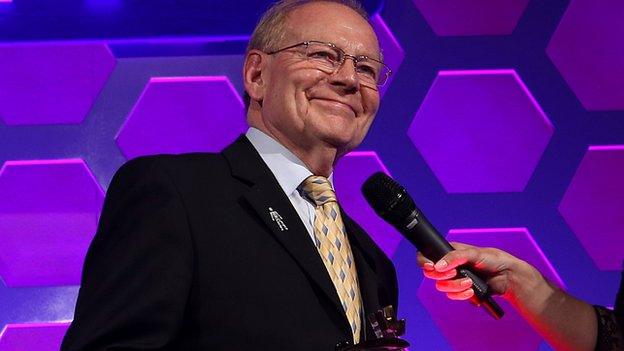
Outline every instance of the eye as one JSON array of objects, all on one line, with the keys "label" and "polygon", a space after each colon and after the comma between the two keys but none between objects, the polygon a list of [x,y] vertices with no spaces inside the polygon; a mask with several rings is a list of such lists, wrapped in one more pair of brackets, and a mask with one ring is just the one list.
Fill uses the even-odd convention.
[{"label": "eye", "polygon": [[308,50],[308,54],[307,54],[309,58],[314,59],[329,61],[335,62],[338,61],[338,56],[336,53],[329,49],[318,48],[314,48],[310,47]]},{"label": "eye", "polygon": [[360,61],[357,65],[357,72],[360,74],[364,75],[373,79],[377,79],[378,75],[378,70],[374,67],[367,63],[361,62]]},{"label": "eye", "polygon": [[312,52],[308,54],[309,57],[314,58],[327,58],[331,56],[330,53],[322,51],[315,51],[317,52]]}]

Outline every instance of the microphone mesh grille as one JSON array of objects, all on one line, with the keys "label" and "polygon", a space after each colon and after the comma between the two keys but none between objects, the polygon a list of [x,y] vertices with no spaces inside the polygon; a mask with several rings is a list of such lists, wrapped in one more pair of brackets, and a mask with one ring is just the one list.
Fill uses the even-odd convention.
[{"label": "microphone mesh grille", "polygon": [[364,196],[376,213],[390,223],[396,226],[401,226],[406,219],[410,217],[411,213],[415,210],[415,204],[404,188],[398,183],[383,172],[376,172],[365,181],[362,187],[362,192]]}]

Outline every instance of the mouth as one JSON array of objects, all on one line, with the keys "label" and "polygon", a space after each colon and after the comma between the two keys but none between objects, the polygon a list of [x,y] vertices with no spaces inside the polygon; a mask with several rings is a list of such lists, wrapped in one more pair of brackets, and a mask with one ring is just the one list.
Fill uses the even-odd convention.
[{"label": "mouth", "polygon": [[333,109],[342,110],[351,114],[355,117],[357,115],[356,110],[355,108],[347,103],[332,99],[322,98],[314,98],[310,100],[316,100],[324,105]]}]

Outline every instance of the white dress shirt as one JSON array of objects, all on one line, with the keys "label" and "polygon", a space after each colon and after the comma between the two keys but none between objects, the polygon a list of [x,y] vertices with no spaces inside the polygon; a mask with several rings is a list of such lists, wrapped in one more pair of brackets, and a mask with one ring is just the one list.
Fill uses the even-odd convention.
[{"label": "white dress shirt", "polygon": [[[274,175],[282,189],[296,210],[299,216],[307,229],[313,243],[314,241],[314,232],[315,206],[306,197],[302,196],[297,188],[307,178],[313,174],[298,157],[277,141],[263,132],[252,127],[247,131],[246,136],[258,152],[265,163]],[[329,178],[330,183],[333,188],[333,173]]]}]

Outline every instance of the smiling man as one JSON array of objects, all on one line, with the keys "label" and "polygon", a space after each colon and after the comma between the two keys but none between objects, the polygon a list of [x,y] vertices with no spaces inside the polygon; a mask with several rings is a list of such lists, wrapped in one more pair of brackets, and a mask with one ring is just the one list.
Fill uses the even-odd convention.
[{"label": "smiling man", "polygon": [[391,72],[383,63],[377,39],[361,7],[355,1],[280,1],[267,11],[254,31],[246,55],[243,76],[247,97],[249,131],[219,154],[201,153],[137,158],[119,169],[109,188],[98,231],[88,252],[74,320],[63,342],[62,350],[332,350],[339,342],[358,342],[374,336],[365,323],[365,315],[388,305],[397,306],[397,284],[393,265],[365,232],[340,209],[332,187],[332,173],[337,160],[362,142],[379,107],[379,88]]},{"label": "smiling man", "polygon": [[[360,13],[339,3],[316,2],[292,9],[283,24],[279,44],[252,39],[245,66],[244,75],[246,89],[252,100],[248,113],[249,124],[269,135],[287,148],[302,160],[313,173],[329,176],[336,161],[343,155],[360,144],[373,120],[379,105],[379,95],[377,85],[380,79],[386,80],[389,71],[381,61],[379,47],[374,31]],[[262,21],[257,32],[262,33]]]}]

